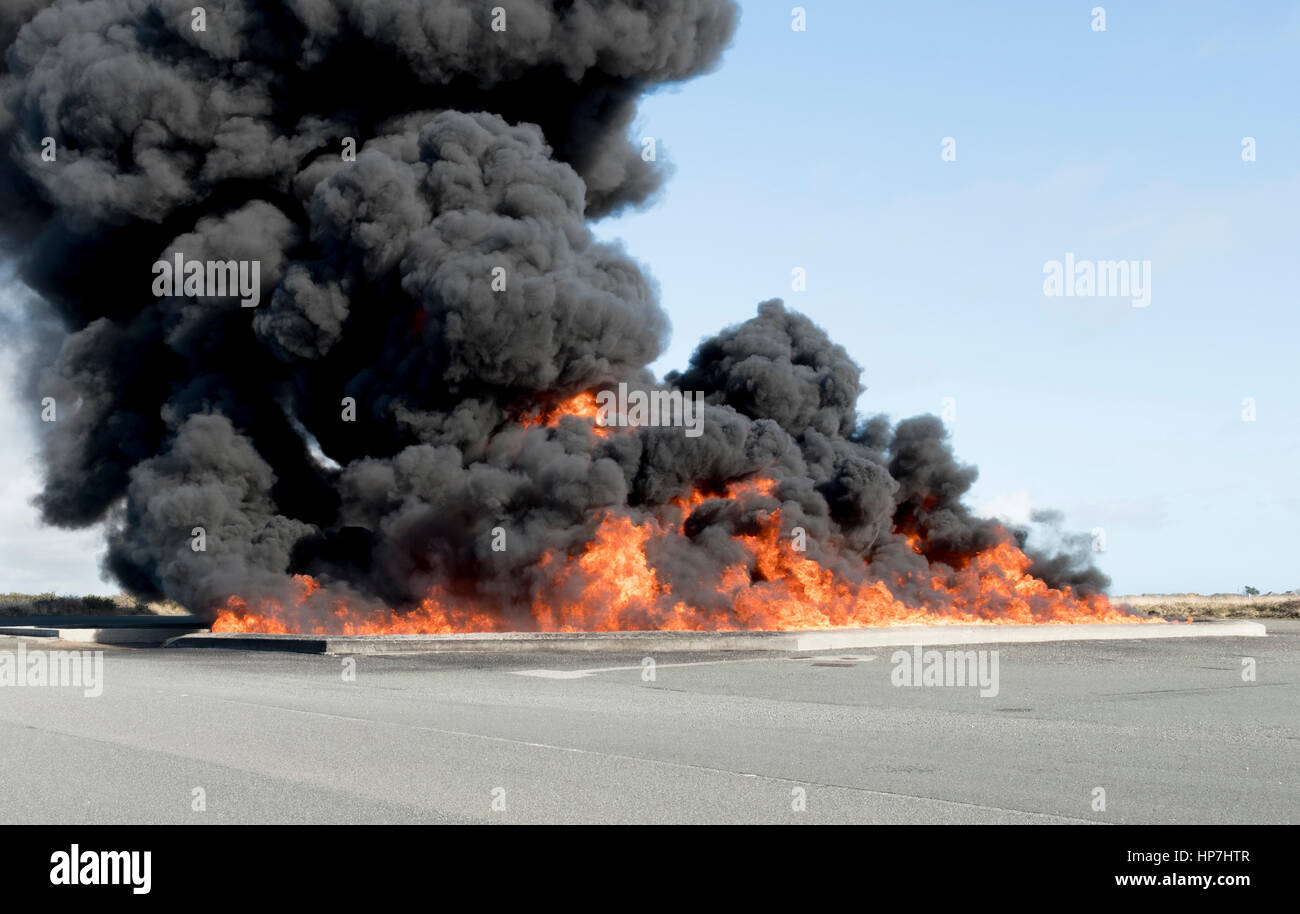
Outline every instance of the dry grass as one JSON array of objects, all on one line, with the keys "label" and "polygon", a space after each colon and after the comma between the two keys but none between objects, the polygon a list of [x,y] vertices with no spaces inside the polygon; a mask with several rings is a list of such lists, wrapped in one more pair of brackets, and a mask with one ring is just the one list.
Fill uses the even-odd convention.
[{"label": "dry grass", "polygon": [[57,595],[53,593],[33,594],[5,593],[0,595],[0,617],[32,615],[105,615],[128,614],[155,615],[183,615],[187,611],[172,601],[142,602],[126,595],[118,595],[113,597]]},{"label": "dry grass", "polygon": [[1137,610],[1170,618],[1238,618],[1242,619],[1273,618],[1293,619],[1300,618],[1300,594],[1294,593],[1253,595],[1223,594],[1204,595],[1190,594],[1152,594],[1117,596],[1111,597],[1113,603],[1130,605]]}]

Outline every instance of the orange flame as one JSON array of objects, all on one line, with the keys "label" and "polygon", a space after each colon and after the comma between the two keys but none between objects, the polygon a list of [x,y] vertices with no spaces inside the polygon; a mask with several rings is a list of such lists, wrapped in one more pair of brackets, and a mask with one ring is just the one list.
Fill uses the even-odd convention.
[{"label": "orange flame", "polygon": [[593,424],[593,432],[599,437],[607,437],[610,430],[598,422],[599,407],[594,394],[590,392],[583,392],[565,400],[553,407],[532,412],[519,419],[519,424],[526,428],[538,426],[553,427],[557,425],[562,417],[569,416],[590,419]]},{"label": "orange flame", "polygon": [[[818,561],[799,551],[783,526],[780,508],[757,506],[758,530],[735,538],[745,558],[725,568],[714,585],[716,600],[710,607],[693,606],[675,596],[646,556],[649,544],[683,536],[682,525],[693,510],[711,497],[733,500],[772,499],[778,483],[770,478],[732,483],[722,495],[696,491],[641,519],[617,510],[605,513],[589,543],[575,556],[547,552],[537,566],[547,584],[532,595],[525,625],[511,624],[491,607],[433,590],[410,612],[359,608],[327,595],[309,576],[295,576],[298,594],[291,600],[229,598],[213,626],[213,631],[334,634],[408,634],[500,631],[523,627],[539,631],[695,630],[792,630],[908,624],[1047,624],[1140,621],[1112,605],[1104,595],[1079,596],[1068,587],[1056,590],[1027,572],[1032,561],[1008,537],[994,547],[970,556],[961,568],[919,564],[924,570],[891,582],[871,578],[863,560],[833,554]],[[920,553],[924,543],[914,534],[905,538],[912,551]],[[862,570],[857,577],[829,568],[853,568]],[[898,597],[899,591],[914,595],[908,603]]]}]

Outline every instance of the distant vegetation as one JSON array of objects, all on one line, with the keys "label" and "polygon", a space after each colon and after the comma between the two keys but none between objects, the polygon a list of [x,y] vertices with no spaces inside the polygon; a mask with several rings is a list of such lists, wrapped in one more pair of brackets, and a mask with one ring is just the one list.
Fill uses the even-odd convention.
[{"label": "distant vegetation", "polygon": [[0,595],[0,616],[51,615],[103,615],[124,614],[169,615],[183,614],[185,610],[177,604],[170,602],[141,602],[123,594],[114,597],[58,595],[51,592],[38,594],[6,593]]},{"label": "distant vegetation", "polygon": [[1202,595],[1196,594],[1154,594],[1118,596],[1110,598],[1114,603],[1128,605],[1142,612],[1175,618],[1300,618],[1300,595],[1294,592],[1279,594],[1260,594],[1252,588],[1246,588],[1251,593]]}]

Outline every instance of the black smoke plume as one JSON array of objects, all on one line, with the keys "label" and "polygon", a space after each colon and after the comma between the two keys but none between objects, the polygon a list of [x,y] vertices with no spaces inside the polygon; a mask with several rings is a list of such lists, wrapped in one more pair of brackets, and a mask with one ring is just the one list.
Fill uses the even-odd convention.
[{"label": "black smoke plume", "polygon": [[[628,136],[640,95],[715,67],[739,17],[732,0],[205,0],[200,31],[193,0],[5,0],[0,15],[0,244],[36,297],[29,393],[57,401],[58,421],[41,425],[45,478],[38,504],[46,522],[71,528],[108,521],[107,570],[129,590],[211,612],[233,593],[279,592],[293,573],[312,573],[336,592],[402,609],[437,585],[513,611],[547,583],[536,567],[544,553],[581,550],[605,510],[637,511],[758,474],[776,479],[783,518],[808,529],[810,556],[847,574],[888,580],[965,557],[1000,540],[1000,528],[962,505],[976,471],[955,461],[937,419],[859,419],[860,368],[807,319],[770,300],[747,322],[701,344],[687,368],[662,383],[706,394],[704,435],[692,439],[671,427],[600,437],[578,420],[531,426],[521,420],[579,393],[623,381],[645,388],[670,330],[653,282],[620,247],[594,240],[588,221],[652,199],[665,174]],[[685,536],[652,545],[650,560],[676,593],[710,611],[728,612],[702,582],[742,556],[732,537],[752,528],[754,507],[711,500],[690,515]],[[259,261],[261,305],[247,310],[231,297],[155,297],[150,265],[178,254],[189,260]],[[1050,581],[1093,590],[1107,582],[1073,557],[1049,557],[1035,565]],[[510,549],[494,554],[488,544],[495,526],[509,529]],[[34,330],[54,319],[60,330],[52,350]],[[193,527],[206,529],[207,551],[191,549]],[[355,421],[342,421],[345,397],[355,404]],[[905,535],[920,536],[924,556],[907,547]]]}]

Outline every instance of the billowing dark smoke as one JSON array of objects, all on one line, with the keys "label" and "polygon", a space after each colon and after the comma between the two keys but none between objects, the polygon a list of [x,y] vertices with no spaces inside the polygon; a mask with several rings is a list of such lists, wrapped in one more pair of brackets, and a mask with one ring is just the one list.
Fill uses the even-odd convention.
[{"label": "billowing dark smoke", "polygon": [[[522,421],[576,394],[625,381],[645,389],[669,330],[654,284],[619,247],[594,240],[587,221],[651,199],[664,174],[628,136],[640,95],[716,65],[738,21],[733,0],[206,0],[199,31],[194,0],[6,0],[0,11],[0,240],[26,283],[64,330],[56,350],[34,356],[30,392],[56,400],[58,421],[41,424],[46,482],[38,503],[47,522],[73,527],[109,520],[108,570],[127,588],[209,612],[233,593],[275,592],[295,573],[311,573],[339,594],[408,607],[435,585],[512,611],[552,581],[538,568],[544,554],[575,554],[609,509],[634,512],[757,474],[775,479],[784,521],[808,530],[808,556],[846,574],[890,579],[962,558],[999,541],[1000,529],[961,504],[976,471],[955,462],[936,418],[858,420],[859,367],[817,327],[772,300],[753,319],[704,343],[670,386],[706,394],[702,436],[656,427],[602,438],[575,419],[542,426]],[[650,562],[683,600],[725,614],[707,580],[745,556],[733,537],[752,531],[761,503],[707,501],[688,518],[684,535],[648,544]],[[260,305],[245,309],[233,296],[154,296],[152,264],[179,256],[191,261],[258,261]],[[1088,591],[1107,583],[1074,554],[1036,560],[1035,572]],[[509,530],[509,550],[489,550],[494,527]],[[206,530],[207,551],[190,548],[196,526]]]}]

